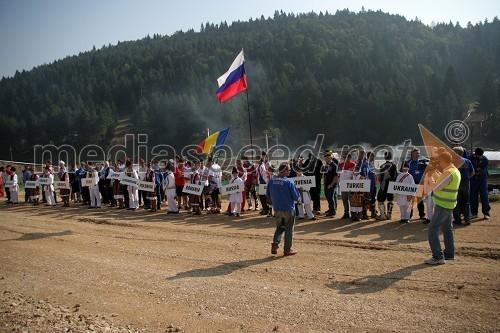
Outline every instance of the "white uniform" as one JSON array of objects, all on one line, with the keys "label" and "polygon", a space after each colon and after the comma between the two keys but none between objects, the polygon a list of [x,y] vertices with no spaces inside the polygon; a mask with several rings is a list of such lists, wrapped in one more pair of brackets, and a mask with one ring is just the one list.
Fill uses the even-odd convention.
[{"label": "white uniform", "polygon": [[54,177],[51,173],[45,173],[41,176],[44,178],[50,178],[51,180],[51,184],[49,185],[44,185],[43,188],[45,193],[46,203],[45,205],[48,206],[55,206],[54,197],[53,191],[54,191],[53,181]]},{"label": "white uniform", "polygon": [[[397,204],[399,205],[401,214],[401,219],[404,220],[410,220],[411,204],[410,206],[413,196],[403,195],[399,195],[398,193],[397,198]],[[412,175],[407,172],[402,172],[397,177],[395,181],[400,183],[414,185],[415,183]]]},{"label": "white uniform", "polygon": [[90,184],[88,187],[90,196],[90,207],[94,208],[95,207],[101,208],[101,200],[100,196],[98,183],[99,177],[99,173],[94,169],[90,170],[92,171],[87,172],[87,178],[91,178],[95,180],[94,181],[91,186]]},{"label": "white uniform", "polygon": [[[139,205],[139,201],[138,188],[134,186],[128,185],[127,184],[127,189],[129,197],[129,209],[138,209]],[[125,172],[125,176],[130,177],[137,179],[139,179],[138,173],[137,171],[132,169],[131,171],[127,169]]]},{"label": "white uniform", "polygon": [[169,209],[169,211],[174,212],[178,212],[178,207],[176,201],[176,193],[175,178],[173,173],[169,171],[168,171],[165,177],[163,184],[164,188],[164,192],[166,196]]},{"label": "white uniform", "polygon": [[232,209],[232,213],[240,214],[241,212],[241,204],[243,200],[242,193],[244,190],[244,183],[242,179],[238,177],[236,177],[231,179],[230,184],[240,185],[239,186],[241,190],[241,191],[236,192],[229,195],[229,200],[231,204]]},{"label": "white uniform", "polygon": [[423,183],[423,187],[424,195],[426,195],[425,201],[426,200],[427,217],[429,220],[432,219],[433,214],[435,206],[435,204],[433,200],[432,199],[432,191],[435,186],[436,182],[439,177],[440,173],[437,171],[427,171],[424,178]]},{"label": "white uniform", "polygon": [[14,173],[10,176],[10,180],[14,182],[12,186],[10,188],[11,202],[13,203],[17,203],[19,202],[18,195],[19,186],[18,183],[18,177],[16,173]]}]

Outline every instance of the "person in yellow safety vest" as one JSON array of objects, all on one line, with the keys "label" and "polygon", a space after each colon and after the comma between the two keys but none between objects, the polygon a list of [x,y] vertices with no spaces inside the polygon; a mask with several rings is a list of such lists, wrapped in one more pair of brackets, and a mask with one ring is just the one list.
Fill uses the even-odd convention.
[{"label": "person in yellow safety vest", "polygon": [[[425,262],[430,265],[436,265],[445,264],[446,260],[455,260],[454,245],[454,234],[452,220],[452,216],[453,210],[457,204],[457,197],[461,176],[459,171],[452,163],[452,158],[451,154],[447,152],[443,152],[438,157],[439,169],[442,169],[442,173],[436,182],[436,186],[433,191],[432,198],[435,204],[435,210],[428,227],[428,240],[432,253],[432,257]],[[443,233],[445,248],[443,253],[439,237],[442,228]]]}]

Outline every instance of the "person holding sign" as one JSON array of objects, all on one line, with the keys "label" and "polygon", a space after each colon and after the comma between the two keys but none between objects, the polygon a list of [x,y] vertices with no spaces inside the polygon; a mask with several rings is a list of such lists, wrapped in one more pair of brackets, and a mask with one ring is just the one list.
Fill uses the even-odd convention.
[{"label": "person holding sign", "polygon": [[18,192],[19,188],[18,181],[18,177],[16,173],[16,169],[15,167],[11,167],[11,171],[12,173],[10,176],[10,181],[14,183],[12,185],[10,188],[11,203],[14,204],[18,204],[19,200],[18,199]]},{"label": "person holding sign", "polygon": [[[65,162],[60,160],[59,165],[59,169],[58,176],[60,181],[65,181],[69,186],[69,175],[65,166]],[[69,207],[70,195],[70,189],[68,188],[62,188],[58,191],[60,191],[60,196],[63,202],[63,206],[61,207]]]},{"label": "person holding sign", "polygon": [[[136,186],[128,185],[127,184],[127,188],[129,200],[129,206],[128,210],[138,210],[139,208],[139,203],[138,190]],[[125,176],[128,177],[132,178],[139,179],[139,177],[137,171],[133,169],[133,165],[131,161],[127,159],[126,163],[126,167]]]},{"label": "person holding sign", "polygon": [[95,168],[96,167],[93,162],[88,162],[88,169],[86,177],[86,179],[92,179],[91,183],[88,187],[90,198],[90,205],[89,209],[91,209],[95,208],[100,209],[101,207],[101,199],[100,195],[98,182],[99,178],[99,174]]},{"label": "person holding sign", "polygon": [[[40,192],[40,188],[38,184],[38,183],[35,184],[37,185],[33,188],[30,188],[30,198],[35,206],[38,206],[39,204]],[[29,169],[31,173],[31,179],[29,180],[37,182],[39,177],[39,175],[35,173],[34,169],[35,168],[31,167]]]},{"label": "person holding sign", "polygon": [[43,185],[43,189],[45,194],[46,202],[45,206],[56,206],[56,204],[54,201],[54,192],[53,181],[54,175],[50,172],[50,168],[47,166],[45,166],[42,178],[46,178],[50,179],[49,184],[45,185]]},{"label": "person holding sign", "polygon": [[117,178],[113,178],[112,181],[113,197],[115,201],[116,201],[118,205],[117,209],[123,209],[125,208],[124,203],[124,198],[122,186],[120,183],[120,179],[123,175],[123,169],[122,162],[121,160],[117,160],[115,164],[115,169],[116,171],[112,174],[120,173],[120,176]]},{"label": "person holding sign", "polygon": [[424,224],[428,224],[432,218],[435,206],[435,205],[432,199],[432,191],[435,186],[437,180],[441,174],[437,168],[437,162],[432,159],[427,167],[426,172],[423,179],[423,193],[426,198],[425,198],[427,213],[427,219],[423,221]]},{"label": "person holding sign", "polygon": [[[361,221],[363,210],[363,205],[365,197],[363,192],[351,192],[350,196],[351,214],[351,222],[357,222]],[[361,167],[358,165],[354,167],[352,174],[351,180],[363,180],[364,178],[360,173]]]},{"label": "person holding sign", "polygon": [[293,237],[295,221],[295,202],[297,202],[300,196],[298,191],[293,181],[286,177],[290,172],[290,165],[285,162],[279,166],[278,175],[270,179],[266,191],[266,196],[271,199],[274,208],[276,221],[276,228],[271,246],[271,254],[277,254],[282,235],[285,233],[284,255],[288,256],[297,254],[297,251],[292,248],[293,242]]},{"label": "person holding sign", "polygon": [[[445,152],[438,155],[439,168],[443,170],[441,175],[436,182],[436,187],[434,188],[432,197],[435,204],[435,210],[428,227],[428,240],[432,253],[432,257],[425,262],[430,265],[436,265],[445,264],[445,260],[455,260],[454,235],[452,220],[452,216],[453,210],[456,206],[461,177],[460,171],[452,164],[452,157],[450,153]],[[439,236],[442,229],[445,247],[444,252],[441,247]]]},{"label": "person holding sign", "polygon": [[235,216],[239,217],[241,214],[241,205],[243,201],[243,197],[242,195],[244,187],[244,183],[242,179],[243,178],[240,178],[238,169],[235,167],[233,167],[232,172],[232,179],[230,180],[230,184],[238,185],[241,190],[228,195],[230,196],[229,197],[230,206],[232,209],[229,215],[230,216]]},{"label": "person holding sign", "polygon": [[[410,217],[412,204],[414,197],[410,195],[404,195],[398,194],[397,203],[400,209],[400,214],[401,216],[400,223],[410,223]],[[413,176],[409,173],[410,165],[409,161],[404,161],[402,165],[401,172],[396,178],[396,182],[401,183],[413,185],[415,184]]]},{"label": "person holding sign", "polygon": [[167,214],[179,214],[179,209],[176,202],[176,190],[175,177],[173,171],[172,173],[174,167],[172,163],[168,163],[165,169],[166,172],[164,182],[163,184],[168,206],[168,210]]},{"label": "person holding sign", "polygon": [[[313,213],[311,206],[312,201],[310,196],[309,187],[299,187],[298,190],[299,190],[300,198],[297,204],[299,219],[304,219],[305,217],[304,210],[310,220],[316,220]],[[297,177],[301,177],[303,176],[302,172],[297,172]]]},{"label": "person holding sign", "polygon": [[144,191],[145,195],[145,199],[149,202],[150,206],[149,212],[156,212],[157,208],[157,204],[156,191],[155,187],[156,185],[156,176],[154,172],[151,167],[151,163],[147,163],[146,166],[146,172],[143,181],[154,184],[153,185],[153,191]]},{"label": "person holding sign", "polygon": [[[339,166],[339,181],[352,179],[353,173],[356,163],[352,161],[352,153],[343,153],[343,162]],[[350,192],[348,191],[341,191],[341,195],[344,208],[344,214],[341,219],[348,219],[350,216],[350,206],[349,208]]]}]

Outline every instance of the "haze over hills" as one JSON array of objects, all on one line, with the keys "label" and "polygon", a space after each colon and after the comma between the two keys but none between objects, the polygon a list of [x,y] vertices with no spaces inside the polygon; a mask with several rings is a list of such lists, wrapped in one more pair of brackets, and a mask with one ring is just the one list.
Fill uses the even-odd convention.
[{"label": "haze over hills", "polygon": [[498,19],[465,27],[452,24],[439,24],[432,27],[394,15],[370,11],[355,13],[345,10],[334,13],[313,13],[294,15],[277,11],[273,17],[233,23],[203,24],[199,33],[191,30],[168,36],[155,35],[86,52],[0,80],[0,114],[3,126],[0,135],[0,159],[10,159],[9,145],[15,149],[17,159],[32,158],[34,144],[74,145],[77,149],[91,143],[107,148],[115,137],[119,119],[130,118],[127,128],[133,133],[148,133],[148,145],[167,144],[177,149],[201,142],[208,128],[212,133],[232,125],[227,144],[234,148],[248,144],[249,135],[246,95],[242,94],[223,104],[219,104],[215,95],[217,77],[224,73],[241,49],[245,50],[249,102],[254,138],[262,137],[265,130],[272,137],[278,136],[280,143],[294,147],[313,141],[319,133],[325,134],[325,143],[341,145],[363,142],[392,144],[419,137],[417,122],[440,134],[450,120],[465,118],[469,110],[474,109],[484,122],[481,134],[490,136],[499,130],[500,25]]}]

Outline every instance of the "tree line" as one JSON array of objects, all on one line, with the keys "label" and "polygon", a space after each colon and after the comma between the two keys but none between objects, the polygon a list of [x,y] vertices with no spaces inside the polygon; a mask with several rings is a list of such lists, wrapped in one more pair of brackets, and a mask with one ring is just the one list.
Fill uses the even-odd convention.
[{"label": "tree line", "polygon": [[362,142],[394,144],[418,136],[417,122],[441,134],[447,122],[463,118],[471,108],[483,113],[489,118],[484,134],[499,133],[500,24],[497,18],[464,27],[450,22],[427,26],[419,21],[377,11],[354,12],[343,10],[334,13],[320,13],[290,14],[278,11],[271,17],[262,17],[243,21],[201,24],[200,31],[180,31],[170,36],[152,35],[136,41],[120,42],[114,46],[108,45],[22,72],[0,81],[0,113],[2,128],[0,132],[0,159],[9,159],[11,144],[19,158],[31,157],[34,144],[70,144],[78,148],[88,144],[109,145],[120,117],[132,115],[131,129],[136,133],[149,133],[149,144],[169,144],[176,148],[199,143],[204,137],[206,128],[216,131],[231,125],[232,131],[227,143],[236,148],[248,143],[249,136],[246,96],[239,96],[221,105],[214,96],[217,88],[216,78],[225,72],[242,47],[245,51],[249,104],[254,134],[266,131],[291,147],[313,141],[318,133],[324,133],[327,144],[350,144]]}]

